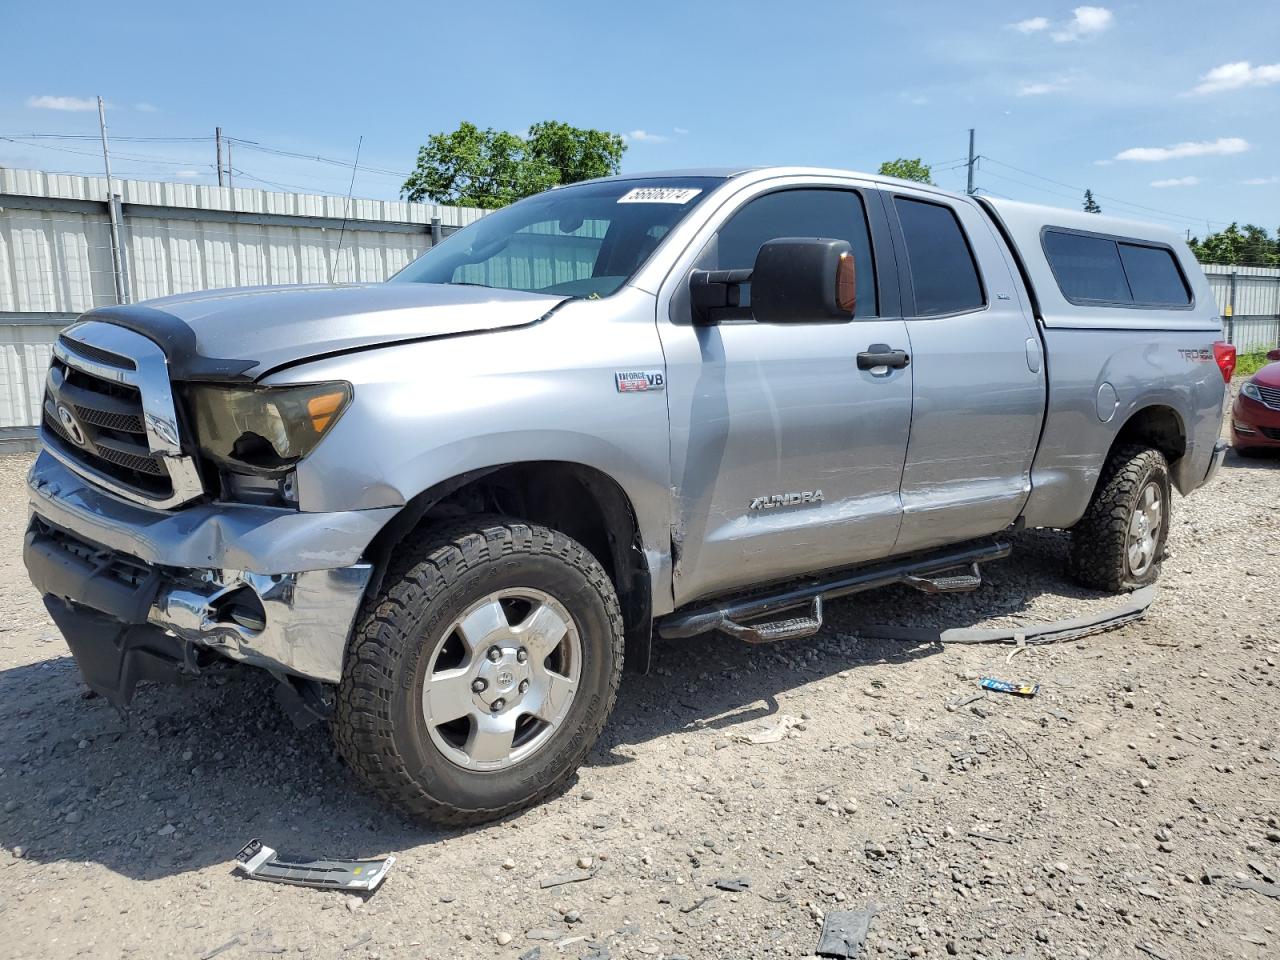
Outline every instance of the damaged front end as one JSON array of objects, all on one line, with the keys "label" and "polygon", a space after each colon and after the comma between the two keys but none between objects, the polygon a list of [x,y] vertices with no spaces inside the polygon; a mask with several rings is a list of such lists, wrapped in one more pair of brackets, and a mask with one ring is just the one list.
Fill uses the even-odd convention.
[{"label": "damaged front end", "polygon": [[33,583],[43,594],[49,613],[63,634],[89,687],[122,710],[129,704],[139,681],[171,682],[197,673],[213,654],[263,667],[277,674],[334,684],[340,676],[345,643],[372,569],[366,564],[298,573],[260,575],[245,571],[173,568],[147,563],[131,555],[88,541],[37,516],[32,519],[24,544],[24,559]]}]

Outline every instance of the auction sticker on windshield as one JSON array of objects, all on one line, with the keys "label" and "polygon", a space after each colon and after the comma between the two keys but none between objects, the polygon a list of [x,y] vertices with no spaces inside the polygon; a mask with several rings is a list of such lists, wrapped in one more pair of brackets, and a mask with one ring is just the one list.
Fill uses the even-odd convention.
[{"label": "auction sticker on windshield", "polygon": [[618,198],[617,203],[659,203],[683,205],[703,191],[698,188],[650,187],[634,188]]}]

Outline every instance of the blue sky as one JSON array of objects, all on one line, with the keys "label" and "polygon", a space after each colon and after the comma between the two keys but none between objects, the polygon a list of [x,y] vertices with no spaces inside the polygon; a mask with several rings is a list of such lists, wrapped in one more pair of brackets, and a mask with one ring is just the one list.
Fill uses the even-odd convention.
[{"label": "blue sky", "polygon": [[[963,190],[967,127],[977,127],[980,188],[1019,199],[1075,206],[1082,187],[1092,187],[1105,211],[1149,218],[1198,235],[1233,220],[1280,226],[1280,22],[1271,3],[963,3],[475,3],[225,2],[207,5],[123,1],[115,5],[7,2],[0,21],[9,37],[0,78],[0,136],[97,135],[94,96],[107,98],[117,175],[213,182],[213,127],[260,146],[236,145],[233,159],[243,185],[277,184],[345,194],[351,169],[266,151],[283,151],[350,161],[364,137],[356,195],[394,199],[401,181],[424,138],[464,120],[519,132],[537,120],[556,119],[628,134],[624,171],[712,165],[796,163],[874,170],[885,158],[918,156],[933,164],[940,185]],[[95,140],[0,141],[0,165],[99,173]],[[168,142],[127,138],[210,138],[200,141]]]}]

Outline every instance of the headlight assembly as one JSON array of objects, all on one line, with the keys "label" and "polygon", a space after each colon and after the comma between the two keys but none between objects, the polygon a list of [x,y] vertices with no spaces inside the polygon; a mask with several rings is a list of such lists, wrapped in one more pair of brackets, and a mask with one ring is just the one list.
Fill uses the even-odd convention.
[{"label": "headlight assembly", "polygon": [[281,387],[231,387],[197,384],[191,386],[189,394],[198,442],[203,453],[225,466],[269,473],[283,472],[307,455],[338,420],[352,399],[352,387],[344,382],[323,383]]},{"label": "headlight assembly", "polygon": [[1247,381],[1240,387],[1240,393],[1244,396],[1262,403],[1262,397],[1258,387],[1253,381]]}]

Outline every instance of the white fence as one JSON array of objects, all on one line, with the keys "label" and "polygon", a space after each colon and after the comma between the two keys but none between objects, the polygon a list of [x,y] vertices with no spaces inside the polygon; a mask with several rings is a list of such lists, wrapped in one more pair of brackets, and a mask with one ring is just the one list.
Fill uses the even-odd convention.
[{"label": "white fence", "polygon": [[[378,282],[386,279],[444,236],[482,216],[485,211],[468,208],[160,182],[116,180],[116,207],[120,224],[121,280],[129,302],[220,287],[326,282]],[[106,179],[0,168],[0,439],[30,439],[37,423],[43,378],[58,329],[85,310],[118,302]]]},{"label": "white fence", "polygon": [[1219,312],[1224,318],[1224,327],[1227,339],[1236,345],[1239,353],[1263,352],[1280,346],[1280,268],[1206,264],[1203,268],[1214,293]]}]

